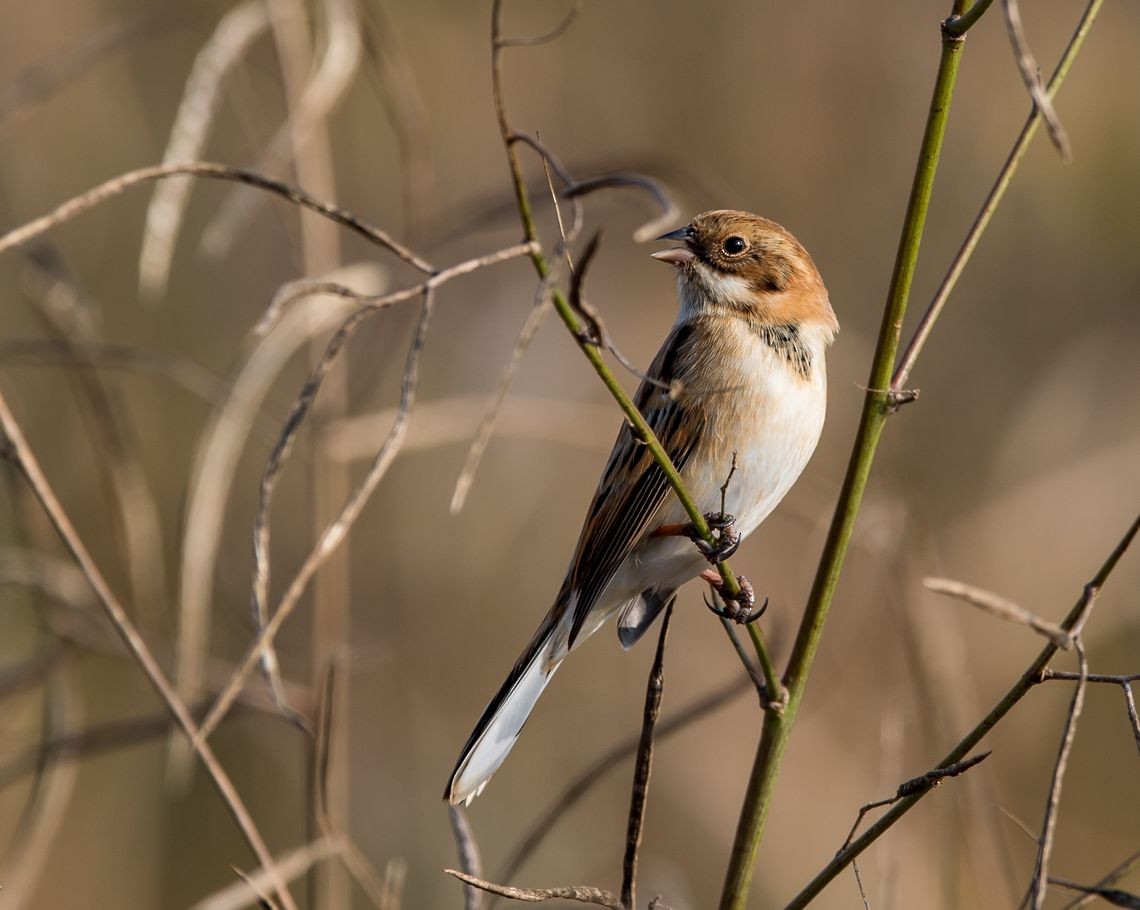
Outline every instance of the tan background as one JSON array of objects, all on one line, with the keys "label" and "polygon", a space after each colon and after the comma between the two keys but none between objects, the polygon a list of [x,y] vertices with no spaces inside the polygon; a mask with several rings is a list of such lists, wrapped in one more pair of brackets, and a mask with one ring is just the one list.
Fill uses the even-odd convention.
[{"label": "tan background", "polygon": [[[1051,618],[1060,618],[1131,520],[1140,501],[1140,256],[1140,25],[1134,5],[1108,2],[1057,102],[1075,151],[1067,167],[1039,136],[912,378],[923,397],[890,423],[764,839],[752,906],[781,906],[838,848],[858,807],[929,767],[983,715],[1040,648],[1034,636],[922,591],[921,576],[942,573],[994,589]],[[795,491],[733,561],[773,602],[765,622],[781,660],[795,631],[850,446],[938,54],[939,4],[612,3],[591,3],[560,42],[509,54],[505,71],[514,124],[542,136],[579,175],[616,167],[642,167],[670,181],[686,214],[717,206],[753,209],[786,224],[815,256],[843,328],[830,359],[830,417],[818,452]],[[462,515],[447,514],[467,437],[401,456],[352,535],[351,831],[372,863],[407,860],[406,907],[459,907],[461,891],[438,871],[456,860],[439,794],[459,746],[554,595],[617,420],[603,389],[553,319],[528,353],[515,395],[594,405],[570,445],[504,435],[494,439]],[[115,173],[159,161],[189,66],[226,5],[53,0],[7,6],[0,36],[0,88],[106,26],[153,14],[152,25],[76,77],[0,120],[0,218],[11,228]],[[165,792],[162,738],[84,761],[30,907],[185,907],[255,865],[202,773],[184,795]],[[226,191],[196,187],[165,304],[148,308],[137,299],[137,254],[148,189],[135,190],[51,234],[75,279],[100,307],[103,339],[185,358],[224,376],[273,290],[301,273],[294,212],[277,202],[265,208],[225,261],[204,263],[194,241]],[[861,862],[872,907],[1013,907],[1032,871],[1033,844],[998,806],[1037,828],[1069,688],[1056,682],[1034,692],[985,743],[995,753],[981,769],[929,796]],[[431,236],[417,246],[436,263],[455,262],[518,239],[489,91],[489,3],[403,2],[385,6],[428,115],[430,190],[415,212]],[[564,666],[508,761],[471,814],[491,876],[530,820],[592,759],[638,726],[651,645],[623,656],[608,628]],[[759,726],[756,705],[744,697],[659,748],[639,888],[677,908],[711,907],[717,895]],[[925,306],[1023,120],[1028,107],[997,6],[969,37],[911,309]],[[1140,846],[1140,775],[1119,689],[1090,690],[1062,805],[1054,871],[1090,882]],[[534,276],[522,260],[447,286],[423,363],[422,401],[490,394],[533,298]],[[5,365],[1,379],[66,505],[118,589],[125,590],[72,387],[62,369]],[[626,354],[646,364],[675,314],[670,275],[629,238],[651,207],[624,192],[593,201],[589,223],[607,228],[589,290]],[[306,772],[298,733],[271,718],[232,719],[214,740],[274,851],[304,843]],[[209,406],[151,375],[115,372],[162,515],[166,560],[177,566],[187,473]],[[339,203],[399,235],[405,228],[397,147],[374,79],[361,75],[331,120]],[[276,388],[246,452],[229,513],[216,585],[214,654],[235,659],[248,641],[249,534],[259,469],[305,371],[300,360]],[[594,788],[517,878],[519,885],[618,884],[629,766]],[[285,113],[271,41],[263,38],[229,85],[206,159],[251,165]],[[693,586],[682,594],[669,653],[665,714],[739,673],[737,661]],[[1129,553],[1087,627],[1093,670],[1140,672],[1139,558]],[[351,346],[351,407],[355,413],[393,403],[412,310],[382,314]],[[95,653],[76,660],[86,723],[151,713],[158,705],[140,672],[124,661]],[[305,446],[297,453],[275,512],[275,581],[287,578],[312,540]],[[0,258],[4,341],[45,334],[27,302],[27,263],[17,251]],[[1024,4],[1029,38],[1047,73],[1083,6]],[[41,694],[33,689],[0,705],[5,761],[36,746]],[[15,666],[34,651],[35,610],[8,593],[0,618],[0,657]],[[293,617],[280,639],[286,674],[307,681],[309,617]],[[508,32],[538,32],[559,20],[557,3],[510,4]],[[0,793],[0,845],[16,830],[27,780]],[[819,899],[820,908],[861,905],[849,871]],[[358,239],[344,236],[349,261],[384,259]],[[174,614],[166,606],[155,647],[169,655]]]}]

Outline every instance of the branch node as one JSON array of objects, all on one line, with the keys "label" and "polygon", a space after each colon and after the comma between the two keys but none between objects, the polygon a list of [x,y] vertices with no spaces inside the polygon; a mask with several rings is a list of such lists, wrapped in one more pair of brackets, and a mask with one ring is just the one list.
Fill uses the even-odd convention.
[{"label": "branch node", "polygon": [[892,414],[896,413],[905,405],[915,401],[920,397],[920,389],[897,389],[892,388],[888,390],[885,408],[887,414]]}]

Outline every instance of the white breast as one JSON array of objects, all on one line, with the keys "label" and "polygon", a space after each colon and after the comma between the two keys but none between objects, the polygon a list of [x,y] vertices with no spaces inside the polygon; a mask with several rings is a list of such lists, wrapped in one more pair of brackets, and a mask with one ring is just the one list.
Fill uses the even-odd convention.
[{"label": "white breast", "polygon": [[826,405],[826,380],[823,338],[812,338],[809,331],[803,336],[812,353],[812,372],[806,379],[795,370],[781,354],[752,332],[738,348],[743,354],[728,372],[741,390],[724,397],[724,406],[712,409],[713,456],[695,461],[686,472],[689,486],[704,511],[719,510],[721,488],[731,468],[732,454],[735,450],[738,464],[725,496],[725,509],[735,516],[737,532],[747,535],[768,516],[796,481],[814,451],[822,429]]}]

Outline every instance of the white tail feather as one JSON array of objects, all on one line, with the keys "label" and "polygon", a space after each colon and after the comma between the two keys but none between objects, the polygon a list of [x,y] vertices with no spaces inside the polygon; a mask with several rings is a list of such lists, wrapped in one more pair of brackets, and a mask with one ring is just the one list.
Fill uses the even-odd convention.
[{"label": "white tail feather", "polygon": [[565,636],[556,628],[548,631],[516,678],[509,683],[509,689],[492,700],[493,711],[484,716],[458,762],[448,786],[446,797],[451,804],[468,804],[481,793],[490,778],[503,762],[513,746],[539,697],[565,656]]}]

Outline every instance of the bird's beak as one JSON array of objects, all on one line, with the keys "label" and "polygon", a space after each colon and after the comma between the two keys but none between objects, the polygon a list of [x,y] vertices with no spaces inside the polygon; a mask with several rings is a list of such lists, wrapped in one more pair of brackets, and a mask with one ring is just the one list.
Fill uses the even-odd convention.
[{"label": "bird's beak", "polygon": [[[697,257],[687,246],[665,250],[651,254],[654,259],[680,267],[692,261]],[[659,236],[656,240],[667,240],[685,243],[694,236],[691,226],[685,226]]]}]

